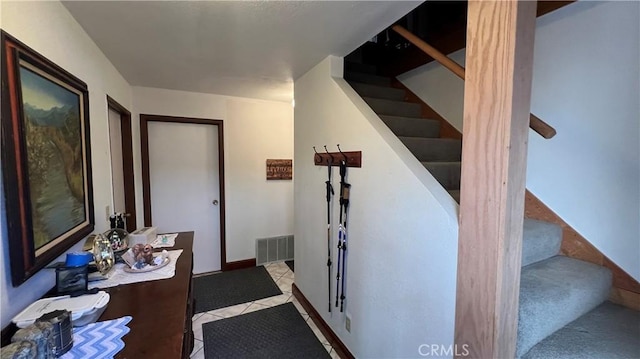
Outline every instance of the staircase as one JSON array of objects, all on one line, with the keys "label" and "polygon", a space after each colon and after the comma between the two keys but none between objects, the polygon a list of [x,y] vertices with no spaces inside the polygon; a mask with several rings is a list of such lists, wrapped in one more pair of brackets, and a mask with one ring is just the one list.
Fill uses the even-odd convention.
[{"label": "staircase", "polygon": [[[551,223],[525,219],[524,224],[517,348],[516,353],[517,358],[636,358],[640,357],[640,313],[606,301],[611,288],[612,276],[610,270],[604,267],[559,255],[562,236],[562,227]],[[440,137],[440,121],[421,117],[421,104],[407,102],[405,90],[392,87],[390,78],[378,76],[376,66],[346,61],[344,78],[446,190],[459,203],[461,156],[461,140]]]},{"label": "staircase", "polygon": [[437,120],[421,118],[421,105],[404,101],[406,94],[404,90],[391,87],[391,78],[376,75],[376,66],[350,62],[345,62],[345,78],[394,133],[450,194],[459,203],[462,141],[457,139],[440,138],[440,124]]}]

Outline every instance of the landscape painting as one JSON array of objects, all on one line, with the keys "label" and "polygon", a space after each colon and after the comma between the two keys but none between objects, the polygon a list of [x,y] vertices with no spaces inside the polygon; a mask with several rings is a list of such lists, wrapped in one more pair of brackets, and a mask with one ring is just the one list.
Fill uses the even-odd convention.
[{"label": "landscape painting", "polygon": [[89,94],[87,84],[4,31],[0,30],[0,45],[4,51],[0,54],[1,88],[0,95],[2,176],[9,261],[13,286],[19,286],[70,249],[73,245],[86,238],[94,229],[94,212],[89,135]]},{"label": "landscape painting", "polygon": [[83,222],[86,217],[83,182],[83,158],[80,113],[80,95],[48,79],[32,70],[26,64],[20,67],[20,84],[23,106],[24,135],[26,140],[27,167],[29,175],[29,187],[31,206],[33,236],[36,251]]}]

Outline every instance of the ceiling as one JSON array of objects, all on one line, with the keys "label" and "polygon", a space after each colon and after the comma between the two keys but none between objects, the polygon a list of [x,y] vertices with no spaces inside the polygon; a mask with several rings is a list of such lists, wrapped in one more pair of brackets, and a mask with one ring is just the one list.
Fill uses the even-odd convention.
[{"label": "ceiling", "polygon": [[291,101],[293,96],[293,81],[329,55],[344,56],[418,5],[421,1],[155,1],[73,1],[62,3],[70,12],[124,77],[132,85],[282,101]]}]

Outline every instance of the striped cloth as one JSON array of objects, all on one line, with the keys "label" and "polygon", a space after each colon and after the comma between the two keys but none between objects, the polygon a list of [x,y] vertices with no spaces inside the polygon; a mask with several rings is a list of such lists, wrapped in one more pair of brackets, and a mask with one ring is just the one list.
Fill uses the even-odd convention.
[{"label": "striped cloth", "polygon": [[125,325],[132,320],[132,316],[126,316],[117,319],[93,323],[82,327],[73,328],[73,347],[60,358],[64,359],[88,359],[113,358],[125,345],[121,338],[131,330]]}]

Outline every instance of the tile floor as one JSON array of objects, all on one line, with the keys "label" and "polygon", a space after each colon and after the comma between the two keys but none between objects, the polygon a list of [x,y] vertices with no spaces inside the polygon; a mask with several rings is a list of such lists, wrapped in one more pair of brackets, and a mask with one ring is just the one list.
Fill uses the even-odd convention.
[{"label": "tile floor", "polygon": [[339,357],[303,308],[292,294],[292,284],[294,281],[294,274],[284,262],[266,264],[265,267],[271,276],[283,293],[283,294],[263,299],[202,313],[198,313],[193,316],[194,348],[191,354],[191,358],[196,359],[205,359],[202,329],[202,324],[251,312],[267,308],[288,302],[292,302],[296,307],[309,326],[323,345],[332,358],[339,358]]}]

